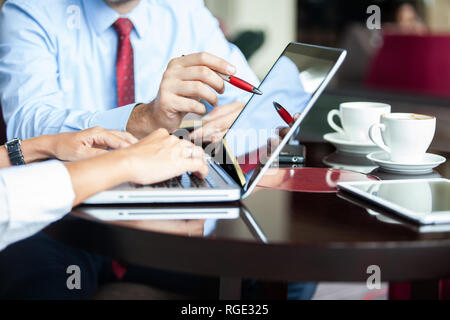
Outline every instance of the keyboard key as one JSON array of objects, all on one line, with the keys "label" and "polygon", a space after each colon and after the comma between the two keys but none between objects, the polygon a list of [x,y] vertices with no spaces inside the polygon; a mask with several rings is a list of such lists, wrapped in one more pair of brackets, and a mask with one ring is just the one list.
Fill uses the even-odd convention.
[{"label": "keyboard key", "polygon": [[188,174],[184,174],[181,176],[180,183],[182,188],[195,188],[195,185],[192,183],[191,182],[190,176]]},{"label": "keyboard key", "polygon": [[159,183],[153,184],[144,185],[140,184],[130,183],[130,185],[136,188],[143,188],[145,187],[158,189],[165,188],[210,188],[212,184],[208,181],[208,177],[205,179],[201,179],[193,174],[189,173],[190,174],[184,174],[181,176],[176,177]]},{"label": "keyboard key", "polygon": [[201,179],[199,178],[193,174],[190,175],[192,183],[198,188],[205,188],[209,187],[209,185],[206,180]]},{"label": "keyboard key", "polygon": [[169,188],[176,188],[180,187],[180,184],[177,178],[174,178],[169,180],[168,179],[167,183],[166,183]]}]

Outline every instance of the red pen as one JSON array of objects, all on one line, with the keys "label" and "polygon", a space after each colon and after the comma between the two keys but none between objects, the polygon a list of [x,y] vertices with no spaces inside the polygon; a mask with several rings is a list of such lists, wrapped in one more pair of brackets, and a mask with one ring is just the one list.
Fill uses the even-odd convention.
[{"label": "red pen", "polygon": [[218,72],[216,72],[223,80],[229,83],[234,86],[246,91],[259,95],[262,95],[262,93],[259,89],[245,81],[241,79],[234,76],[225,75]]},{"label": "red pen", "polygon": [[278,103],[274,101],[273,104],[276,110],[282,119],[291,127],[294,123],[295,122],[294,118],[290,115],[288,111]]},{"label": "red pen", "polygon": [[[218,72],[216,72],[223,80],[238,88],[242,89],[242,90],[250,92],[258,95],[262,95],[263,94],[259,89],[247,82],[237,77],[233,76],[226,75]],[[184,53],[182,56],[185,57]]]}]

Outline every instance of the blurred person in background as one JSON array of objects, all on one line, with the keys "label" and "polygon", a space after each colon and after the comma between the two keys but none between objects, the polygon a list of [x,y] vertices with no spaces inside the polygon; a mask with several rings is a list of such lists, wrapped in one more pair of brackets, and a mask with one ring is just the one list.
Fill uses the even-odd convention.
[{"label": "blurred person in background", "polygon": [[429,30],[418,14],[416,8],[410,3],[406,2],[399,5],[396,10],[395,15],[395,21],[392,23],[386,23],[384,27],[385,27],[385,32],[416,35],[425,35]]},{"label": "blurred person in background", "polygon": [[417,12],[416,8],[410,2],[402,2],[401,4],[386,8],[382,13],[382,17],[386,17],[387,21],[384,22],[381,29],[368,29],[366,25],[362,23],[352,23],[348,25],[343,33],[339,46],[348,50],[348,56],[337,76],[342,81],[346,84],[357,84],[361,85],[364,83],[368,69],[374,57],[383,44],[383,34],[425,35],[429,30]]}]

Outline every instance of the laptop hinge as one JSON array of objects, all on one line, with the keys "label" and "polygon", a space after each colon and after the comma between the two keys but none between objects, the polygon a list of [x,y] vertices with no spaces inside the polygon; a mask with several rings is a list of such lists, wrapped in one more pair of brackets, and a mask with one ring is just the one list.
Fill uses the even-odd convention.
[{"label": "laptop hinge", "polygon": [[[229,175],[220,165],[215,159],[209,156],[206,159],[207,161],[214,170],[228,183],[226,184],[230,184],[234,186],[237,186],[242,189],[241,185],[240,187]],[[242,192],[242,190],[241,189],[241,194]]]}]

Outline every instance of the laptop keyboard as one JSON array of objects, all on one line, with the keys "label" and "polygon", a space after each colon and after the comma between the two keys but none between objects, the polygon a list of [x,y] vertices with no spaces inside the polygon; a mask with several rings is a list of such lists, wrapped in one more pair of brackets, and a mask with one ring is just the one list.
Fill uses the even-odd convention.
[{"label": "laptop keyboard", "polygon": [[136,184],[132,183],[135,188],[152,188],[156,189],[163,188],[210,188],[214,186],[212,179],[208,176],[204,179],[200,179],[195,174],[187,173],[182,175],[162,182],[155,184],[144,185],[140,184]]}]

